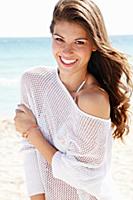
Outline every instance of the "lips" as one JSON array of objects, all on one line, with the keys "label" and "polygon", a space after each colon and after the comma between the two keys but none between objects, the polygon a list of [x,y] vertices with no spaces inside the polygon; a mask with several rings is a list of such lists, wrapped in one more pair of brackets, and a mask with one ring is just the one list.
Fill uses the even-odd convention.
[{"label": "lips", "polygon": [[68,65],[75,64],[77,61],[77,59],[68,59],[61,57],[60,58],[61,62],[66,65]]}]

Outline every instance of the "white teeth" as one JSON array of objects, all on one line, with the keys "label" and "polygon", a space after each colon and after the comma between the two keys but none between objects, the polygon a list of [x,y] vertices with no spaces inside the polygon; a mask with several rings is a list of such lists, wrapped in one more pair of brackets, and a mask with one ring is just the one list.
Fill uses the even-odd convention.
[{"label": "white teeth", "polygon": [[76,58],[75,60],[67,60],[61,57],[61,60],[66,64],[72,64],[76,62]]}]

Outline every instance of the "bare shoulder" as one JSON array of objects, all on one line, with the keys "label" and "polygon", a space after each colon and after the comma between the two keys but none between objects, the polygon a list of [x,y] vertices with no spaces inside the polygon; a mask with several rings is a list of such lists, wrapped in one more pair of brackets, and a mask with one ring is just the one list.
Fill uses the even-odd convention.
[{"label": "bare shoulder", "polygon": [[110,108],[109,97],[106,91],[105,91],[100,88],[96,87],[95,88],[83,90],[79,95],[78,98],[78,102],[77,102],[80,109],[86,113],[87,113],[94,116],[105,119],[109,119],[110,115]]}]

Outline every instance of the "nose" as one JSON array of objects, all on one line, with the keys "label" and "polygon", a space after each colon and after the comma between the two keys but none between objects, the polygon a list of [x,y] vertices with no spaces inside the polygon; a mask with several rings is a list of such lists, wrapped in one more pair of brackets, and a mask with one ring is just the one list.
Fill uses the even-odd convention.
[{"label": "nose", "polygon": [[65,54],[69,54],[73,53],[73,48],[72,44],[65,44],[63,47],[62,52]]}]

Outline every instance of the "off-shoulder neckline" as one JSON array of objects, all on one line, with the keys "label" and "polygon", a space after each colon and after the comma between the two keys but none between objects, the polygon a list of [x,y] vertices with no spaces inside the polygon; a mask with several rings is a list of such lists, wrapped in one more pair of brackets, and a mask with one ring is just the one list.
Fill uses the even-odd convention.
[{"label": "off-shoulder neckline", "polygon": [[81,110],[75,102],[74,100],[65,86],[62,82],[59,76],[58,72],[58,68],[56,69],[54,69],[55,75],[56,73],[56,78],[59,84],[70,100],[77,112],[78,112],[84,116],[87,117],[99,120],[105,122],[111,122],[111,119],[109,118],[107,119],[98,117],[87,113]]}]

